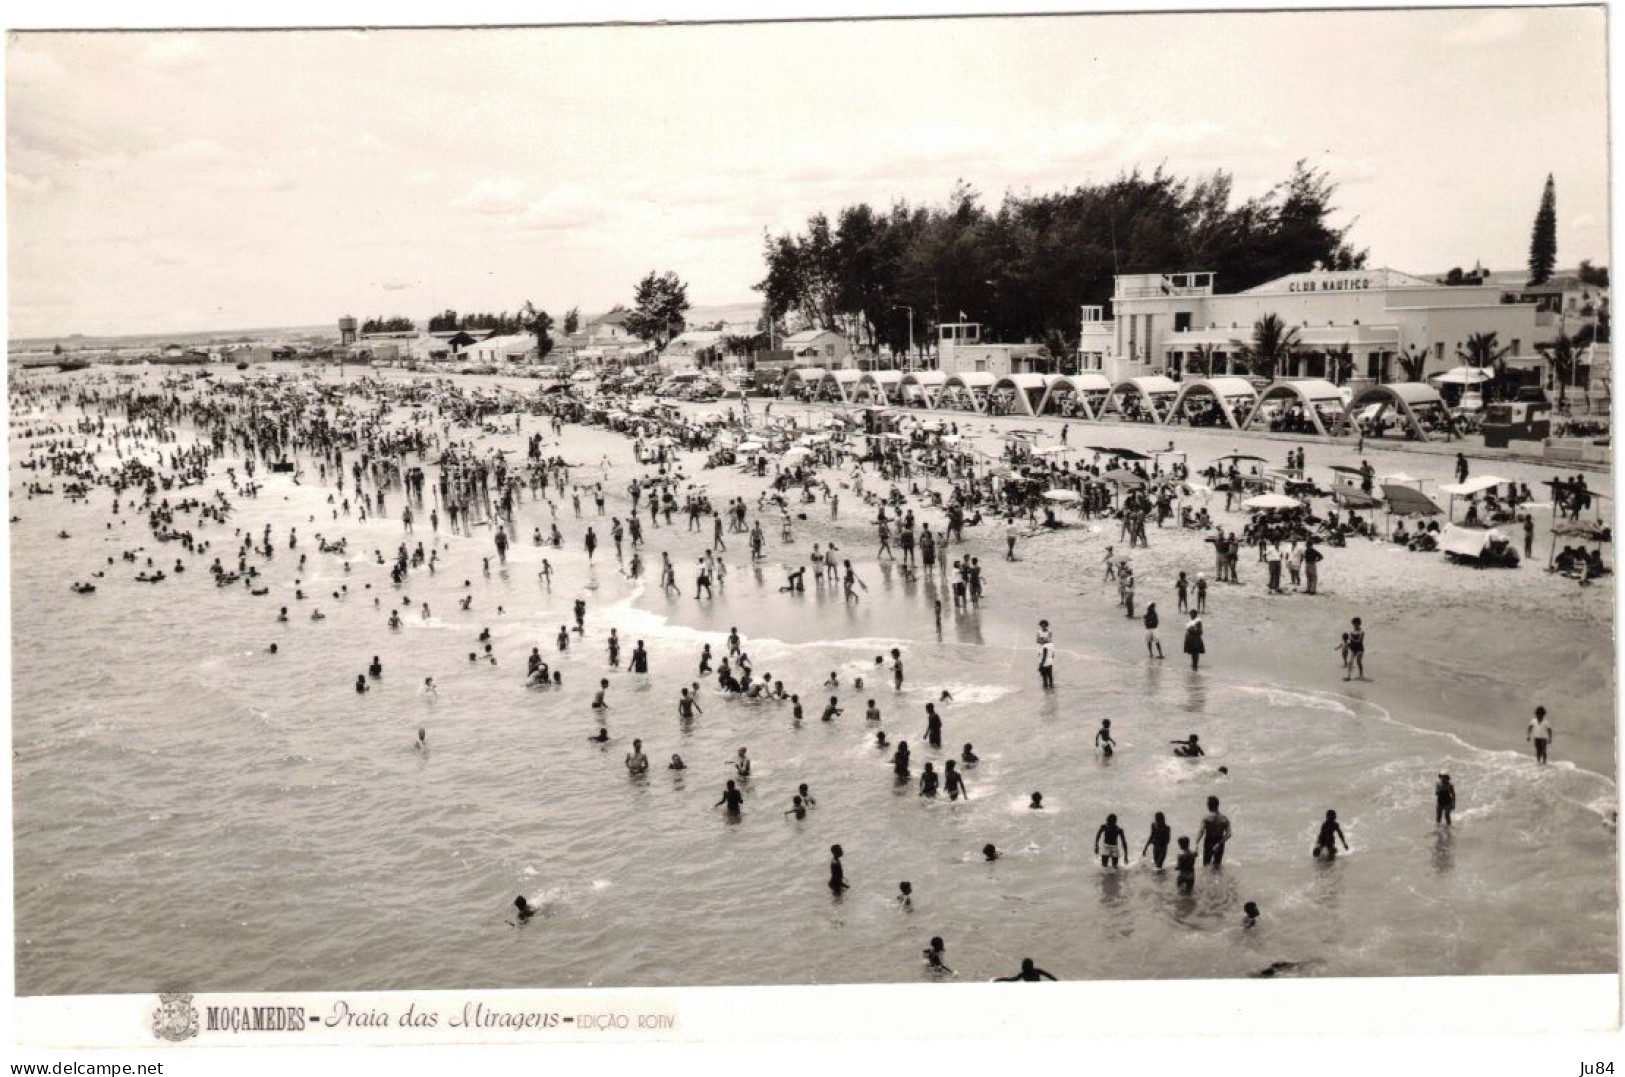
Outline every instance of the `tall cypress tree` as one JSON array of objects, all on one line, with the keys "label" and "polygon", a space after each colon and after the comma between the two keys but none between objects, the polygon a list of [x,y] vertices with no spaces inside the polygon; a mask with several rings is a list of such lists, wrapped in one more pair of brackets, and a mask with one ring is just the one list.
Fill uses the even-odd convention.
[{"label": "tall cypress tree", "polygon": [[1553,178],[1548,174],[1539,208],[1533,226],[1528,265],[1530,285],[1540,285],[1550,280],[1556,261],[1557,236],[1556,231],[1555,188]]}]

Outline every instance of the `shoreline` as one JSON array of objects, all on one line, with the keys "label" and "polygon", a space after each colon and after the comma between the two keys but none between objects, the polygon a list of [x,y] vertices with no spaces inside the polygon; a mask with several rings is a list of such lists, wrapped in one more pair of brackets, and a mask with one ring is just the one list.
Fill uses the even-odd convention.
[{"label": "shoreline", "polygon": [[[1238,565],[1242,585],[1214,584],[1209,594],[1209,661],[1216,669],[1294,689],[1338,694],[1373,704],[1408,726],[1457,738],[1478,750],[1532,753],[1522,734],[1537,702],[1549,707],[1557,733],[1552,756],[1617,782],[1613,621],[1615,574],[1586,589],[1545,572],[1539,561],[1549,539],[1550,516],[1537,510],[1533,560],[1509,571],[1451,565],[1439,554],[1411,553],[1385,542],[1352,541],[1345,549],[1326,548],[1316,603],[1297,593],[1271,596],[1259,586],[1264,567],[1245,549]],[[1063,532],[1033,536],[1018,543],[1018,571],[1004,574],[1001,543],[984,543],[999,594],[1020,595],[1019,607],[1045,610],[1060,638],[1111,634],[1115,595],[1095,577],[1096,599],[1040,607],[1034,603],[1045,578],[1082,571],[1077,581],[1087,586],[1111,537],[1111,521],[1085,521],[1080,529],[1070,516]],[[1149,528],[1151,548],[1133,550],[1139,608],[1154,600],[1164,614],[1164,647],[1179,645],[1172,628],[1173,576],[1179,570],[1213,573],[1211,552],[1200,532]],[[1102,442],[1148,451],[1174,441],[1195,469],[1231,449],[1232,430],[1180,430],[1123,423]],[[1453,455],[1425,461],[1412,452],[1368,441],[1365,455],[1381,475],[1402,469],[1426,479],[1425,490],[1452,480]],[[815,512],[798,532],[798,547],[833,538],[845,548],[864,549],[872,524],[844,504],[835,524]],[[1368,630],[1368,680],[1343,682],[1332,650],[1338,634],[1352,616],[1362,616]],[[1006,432],[980,415],[931,412],[996,454]],[[1309,446],[1311,476],[1330,463],[1359,460],[1353,446],[1280,439]],[[1504,461],[1493,473],[1531,485],[1560,469]],[[1578,650],[1572,679],[1550,683],[1555,646]],[[1246,514],[1225,512],[1217,498],[1209,509],[1225,530],[1240,530]],[[794,412],[804,423],[840,409],[829,405],[798,405]],[[1132,655],[1144,642],[1137,620],[1116,644]],[[1578,647],[1564,638],[1599,635],[1597,645]],[[685,412],[715,413],[721,405],[684,405]],[[1037,420],[1058,437],[1062,420]],[[1026,416],[1007,429],[1032,428]],[[1093,423],[1070,434],[1105,429]],[[1552,644],[1528,647],[1531,636]],[[1233,647],[1239,637],[1257,645]],[[967,545],[981,545],[970,530]]]}]

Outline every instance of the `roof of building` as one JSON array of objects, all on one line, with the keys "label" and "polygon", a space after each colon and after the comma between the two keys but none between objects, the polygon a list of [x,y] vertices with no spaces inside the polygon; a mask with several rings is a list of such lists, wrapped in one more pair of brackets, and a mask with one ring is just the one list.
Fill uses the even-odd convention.
[{"label": "roof of building", "polygon": [[509,334],[509,335],[489,337],[478,343],[479,348],[483,350],[495,349],[507,353],[527,350],[535,344],[534,338],[527,334]]},{"label": "roof of building", "polygon": [[827,334],[836,337],[842,337],[839,333],[832,330],[817,328],[810,328],[791,334],[783,339],[782,345],[786,347],[792,347],[796,345],[810,343]]},{"label": "roof of building", "polygon": [[718,344],[728,333],[722,330],[687,330],[671,340],[669,347],[674,348],[692,348],[699,349],[712,347]]}]

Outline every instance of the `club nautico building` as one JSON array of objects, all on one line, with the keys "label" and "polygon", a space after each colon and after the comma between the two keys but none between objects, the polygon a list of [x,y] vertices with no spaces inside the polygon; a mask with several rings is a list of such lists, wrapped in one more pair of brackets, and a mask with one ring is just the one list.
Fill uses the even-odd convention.
[{"label": "club nautico building", "polygon": [[1096,351],[1092,362],[1113,381],[1159,374],[1179,378],[1187,372],[1206,372],[1209,358],[1213,376],[1241,371],[1233,362],[1240,344],[1250,341],[1255,321],[1272,313],[1296,331],[1296,351],[1277,378],[1334,378],[1328,353],[1352,352],[1355,379],[1380,383],[1404,379],[1396,358],[1403,350],[1427,350],[1426,377],[1460,364],[1457,354],[1471,334],[1496,332],[1500,346],[1510,348],[1513,363],[1533,365],[1542,362],[1534,346],[1556,337],[1562,315],[1513,300],[1504,287],[1484,285],[1448,286],[1384,268],[1339,272],[1316,270],[1292,274],[1238,293],[1218,294],[1212,272],[1120,275],[1116,277],[1111,319],[1112,347]]}]

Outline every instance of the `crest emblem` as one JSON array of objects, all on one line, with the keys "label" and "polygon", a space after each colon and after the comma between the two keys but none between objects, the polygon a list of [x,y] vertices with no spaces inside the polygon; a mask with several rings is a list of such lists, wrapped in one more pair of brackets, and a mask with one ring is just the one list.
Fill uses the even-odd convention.
[{"label": "crest emblem", "polygon": [[198,1012],[192,1004],[193,996],[189,993],[160,993],[160,1005],[153,1013],[152,1027],[155,1037],[172,1042],[180,1042],[197,1035],[199,1028]]}]

